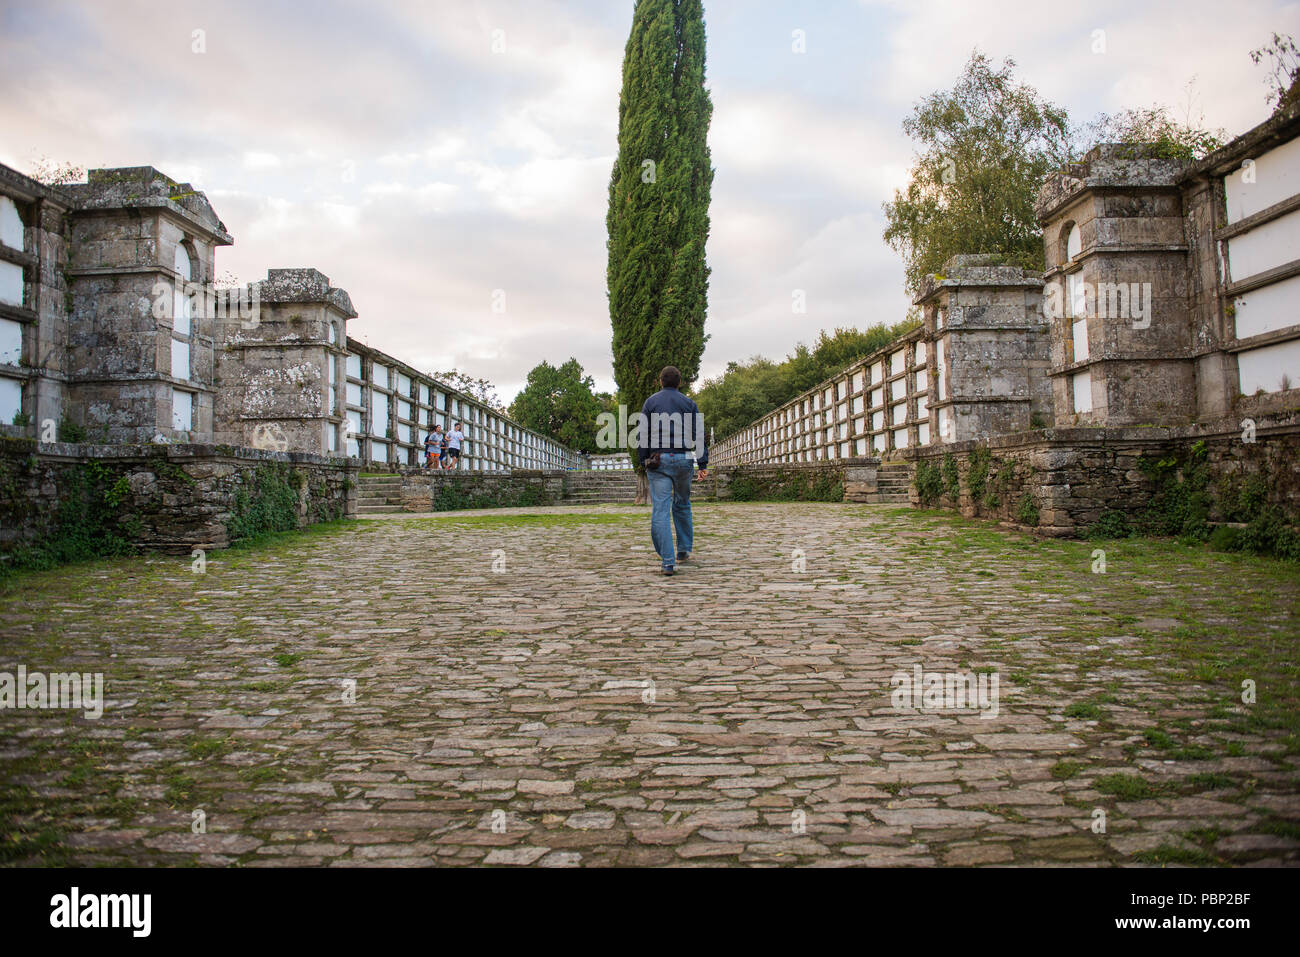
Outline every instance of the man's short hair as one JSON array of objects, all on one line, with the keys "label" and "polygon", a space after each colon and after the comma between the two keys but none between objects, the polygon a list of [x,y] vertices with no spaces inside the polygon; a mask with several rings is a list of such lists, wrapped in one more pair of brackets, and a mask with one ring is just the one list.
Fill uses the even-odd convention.
[{"label": "man's short hair", "polygon": [[681,383],[681,373],[675,366],[667,366],[660,372],[660,379],[661,385],[665,388],[678,388]]}]

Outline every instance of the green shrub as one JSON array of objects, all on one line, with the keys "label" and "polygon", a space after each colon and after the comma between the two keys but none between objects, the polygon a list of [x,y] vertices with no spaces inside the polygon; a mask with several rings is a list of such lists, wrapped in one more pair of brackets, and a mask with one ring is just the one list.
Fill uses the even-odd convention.
[{"label": "green shrub", "polygon": [[74,562],[134,553],[138,549],[132,540],[140,534],[141,526],[138,517],[120,515],[120,508],[130,491],[126,475],[116,475],[98,461],[69,468],[63,477],[60,500],[42,537],[38,541],[21,543],[7,554],[0,563],[0,580],[20,570],[42,570]]},{"label": "green shrub", "polygon": [[1120,511],[1111,510],[1102,513],[1097,522],[1088,529],[1088,539],[1120,539],[1130,537],[1132,533],[1127,514]]},{"label": "green shrub", "polygon": [[760,491],[759,483],[749,476],[742,475],[733,477],[728,487],[730,498],[735,501],[756,501],[760,496]]},{"label": "green shrub", "polygon": [[86,440],[87,432],[84,427],[74,422],[65,415],[60,421],[58,427],[58,438],[60,442],[71,443],[80,443]]},{"label": "green shrub", "polygon": [[944,489],[949,498],[955,503],[958,501],[960,492],[960,482],[959,469],[955,457],[950,453],[945,453],[942,466],[942,473]]},{"label": "green shrub", "polygon": [[292,530],[298,527],[299,490],[305,483],[303,476],[290,466],[282,463],[263,463],[258,465],[235,495],[231,518],[227,524],[227,533],[231,542],[255,540],[270,533]]},{"label": "green shrub", "polygon": [[1143,457],[1138,460],[1138,467],[1154,484],[1155,490],[1150,503],[1139,515],[1139,529],[1149,534],[1179,536],[1196,541],[1205,541],[1209,536],[1209,511],[1210,501],[1206,444],[1198,440],[1185,455],[1177,454],[1157,459]]},{"label": "green shrub", "polygon": [[1210,547],[1219,551],[1236,551],[1241,550],[1241,533],[1239,529],[1228,526],[1219,526],[1212,531],[1209,538]]},{"label": "green shrub", "polygon": [[968,488],[972,501],[978,503],[985,494],[988,475],[992,457],[989,449],[981,446],[974,449],[971,453],[969,458],[967,480]]},{"label": "green shrub", "polygon": [[1039,509],[1032,496],[1029,492],[1025,492],[1019,501],[1016,512],[1016,519],[1021,525],[1035,526],[1039,525]]},{"label": "green shrub", "polygon": [[1300,536],[1281,510],[1274,506],[1265,506],[1245,528],[1239,530],[1235,543],[1239,550],[1261,555],[1269,555],[1290,561],[1300,561]]},{"label": "green shrub", "polygon": [[943,493],[943,478],[940,468],[928,461],[922,460],[917,463],[914,479],[914,485],[922,504],[929,505],[937,503]]}]

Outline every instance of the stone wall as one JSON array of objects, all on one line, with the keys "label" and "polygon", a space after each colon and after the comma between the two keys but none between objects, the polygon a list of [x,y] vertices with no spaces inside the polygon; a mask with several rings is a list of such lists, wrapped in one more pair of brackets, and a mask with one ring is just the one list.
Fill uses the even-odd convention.
[{"label": "stone wall", "polygon": [[1018,267],[1000,265],[996,256],[965,255],[949,258],[942,276],[929,276],[916,301],[924,317],[921,325],[738,432],[714,444],[709,457],[715,465],[836,462],[871,456],[889,457],[896,451],[1049,424],[1052,399],[1048,379],[1048,328],[1041,315],[1042,278]]},{"label": "stone wall", "polygon": [[[869,503],[879,501],[877,486],[878,458],[858,458],[834,461],[724,466],[709,469],[707,479],[695,483],[693,497],[715,501],[784,498],[792,500],[825,500]],[[842,496],[834,494],[842,489]]]},{"label": "stone wall", "polygon": [[342,459],[206,445],[152,445],[146,446],[39,444],[29,438],[0,437],[0,556],[25,544],[57,540],[61,534],[87,534],[100,528],[121,540],[147,547],[178,550],[229,545],[234,529],[256,520],[249,517],[269,489],[293,490],[287,506],[289,520],[299,526],[355,514],[358,464]]},{"label": "stone wall", "polygon": [[401,499],[403,508],[412,512],[443,511],[466,508],[524,506],[557,504],[565,497],[568,472],[560,470],[533,470],[515,469],[508,472],[450,471],[427,469],[406,469],[398,471],[402,478]]},{"label": "stone wall", "polygon": [[[940,448],[911,450],[907,457],[917,464],[917,476],[910,493],[913,505],[953,509],[969,517],[990,517],[1055,538],[1082,535],[1108,515],[1123,514],[1123,523],[1141,524],[1145,510],[1177,505],[1169,501],[1169,485],[1183,480],[1202,464],[1203,489],[1186,488],[1181,494],[1204,496],[1207,522],[1232,524],[1248,517],[1243,501],[1254,496],[1258,501],[1248,504],[1275,506],[1293,524],[1300,515],[1300,414],[1293,413],[1255,422],[1253,437],[1238,424],[1226,421],[1212,427],[1097,429],[1050,429],[996,437],[986,442],[963,442]],[[926,469],[939,493],[935,499],[925,496]]]}]

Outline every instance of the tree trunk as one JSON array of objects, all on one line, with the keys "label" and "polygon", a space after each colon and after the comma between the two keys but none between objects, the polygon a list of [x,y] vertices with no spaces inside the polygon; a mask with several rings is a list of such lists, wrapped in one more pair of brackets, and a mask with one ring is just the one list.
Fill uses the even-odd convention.
[{"label": "tree trunk", "polygon": [[636,472],[636,478],[637,484],[636,495],[634,504],[639,505],[648,505],[649,497],[648,477],[643,470],[638,469]]}]

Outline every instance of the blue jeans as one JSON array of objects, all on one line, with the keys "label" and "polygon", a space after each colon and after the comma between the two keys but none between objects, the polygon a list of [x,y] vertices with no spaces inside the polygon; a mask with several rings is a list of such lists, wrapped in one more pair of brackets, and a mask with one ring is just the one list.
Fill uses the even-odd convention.
[{"label": "blue jeans", "polygon": [[[686,453],[666,452],[661,454],[661,464],[658,470],[646,470],[652,507],[651,526],[652,542],[661,559],[664,570],[674,568],[677,552],[691,552],[693,544],[693,528],[690,497],[694,468],[693,458]],[[673,532],[675,528],[677,546],[674,550]]]}]

